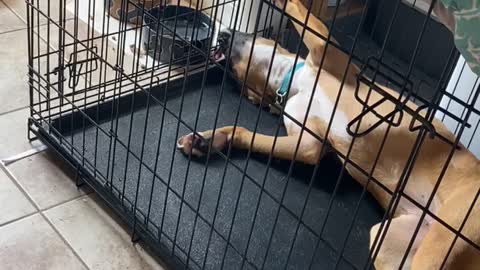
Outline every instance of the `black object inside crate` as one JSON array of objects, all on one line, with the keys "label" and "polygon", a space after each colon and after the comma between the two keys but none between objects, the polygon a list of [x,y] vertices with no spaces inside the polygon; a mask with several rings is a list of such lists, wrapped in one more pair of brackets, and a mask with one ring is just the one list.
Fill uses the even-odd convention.
[{"label": "black object inside crate", "polygon": [[[284,188],[286,193],[280,210],[264,269],[284,269],[289,248],[294,245],[288,269],[307,269],[310,259],[314,258],[313,269],[332,269],[342,247],[353,219],[352,215],[362,192],[362,187],[345,173],[336,195],[317,250],[315,247],[341,167],[339,161],[332,155],[322,161],[317,175],[313,179],[313,185],[295,242],[293,237],[312,176],[313,167],[296,162],[287,187],[288,161],[274,160],[267,172],[267,161],[265,157],[254,155],[246,168],[245,179],[242,172],[247,160],[245,151],[233,150],[230,165],[220,156],[211,156],[207,170],[204,160],[192,160],[188,168],[188,159],[175,149],[176,137],[192,132],[189,128],[195,125],[198,110],[198,131],[213,128],[222,89],[218,70],[210,69],[202,99],[200,89],[203,73],[188,76],[183,102],[181,93],[183,79],[151,89],[154,97],[165,104],[166,108],[152,101],[148,113],[148,121],[145,128],[147,96],[143,91],[96,105],[83,111],[106,132],[98,130],[79,112],[64,114],[52,123],[58,133],[40,128],[40,135],[83,171],[86,181],[122,213],[131,225],[135,213],[140,227],[146,232],[143,238],[160,244],[159,252],[169,255],[175,239],[174,260],[178,263],[185,263],[192,238],[189,264],[192,269],[199,269],[205,259],[205,269],[219,269],[226,251],[224,269],[240,269],[249,231],[253,229],[244,270],[261,267]],[[369,228],[381,220],[383,211],[369,194],[362,201],[338,269],[353,269],[364,264],[368,258]],[[217,127],[232,125],[241,98],[235,83],[227,81],[224,86]],[[237,124],[253,130],[258,107],[243,99]],[[274,135],[278,122],[278,117],[262,110],[257,132]],[[206,251],[212,224],[214,229],[207,255]],[[231,227],[234,207],[238,200],[238,211]],[[253,217],[257,203],[259,209],[252,228]],[[232,231],[228,246],[227,240],[230,227]],[[127,163],[127,145],[131,150]],[[280,135],[287,134],[282,126]],[[203,195],[199,194],[204,181]],[[180,125],[175,116],[181,116]],[[199,215],[195,224],[196,211]],[[136,200],[136,210],[132,210]],[[76,148],[73,152],[70,143]],[[221,189],[222,178],[225,183]]]},{"label": "black object inside crate", "polygon": [[[192,8],[180,6],[163,6],[150,9],[144,17],[144,24],[147,27],[142,36],[142,41],[143,45],[150,56],[159,61],[167,63],[183,59],[180,62],[186,63],[189,53],[190,46],[194,46],[208,55],[208,49],[211,42],[215,27],[215,23],[205,14]],[[197,57],[192,61],[205,61],[205,57]],[[190,49],[190,56],[198,52],[194,49]],[[171,31],[176,32],[175,36]]]}]

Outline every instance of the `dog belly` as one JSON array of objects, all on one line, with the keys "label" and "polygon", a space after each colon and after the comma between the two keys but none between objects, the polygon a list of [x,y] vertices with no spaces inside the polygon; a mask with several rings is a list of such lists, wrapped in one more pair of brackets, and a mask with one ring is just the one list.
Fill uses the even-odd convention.
[{"label": "dog belly", "polygon": [[[332,113],[335,105],[330,100],[318,87],[308,113],[308,117],[311,118],[316,117],[325,123],[326,128],[332,117]],[[305,117],[307,113],[308,106],[310,99],[310,93],[302,92],[289,98],[285,108],[285,112],[301,123],[305,122]],[[346,115],[337,107],[329,133],[329,138],[333,136],[336,140],[341,139],[344,143],[348,143],[352,140],[346,130],[348,122]],[[291,135],[301,132],[302,127],[294,122],[288,117],[284,115],[284,123],[288,131],[292,133]],[[317,135],[324,137],[327,130],[322,130],[322,134]]]},{"label": "dog belly", "polygon": [[[326,128],[331,119],[334,105],[327,96],[322,93],[321,88],[317,88],[316,92],[308,113],[308,118],[316,117],[324,122]],[[412,174],[406,187],[405,193],[422,206],[425,207],[430,196],[433,186],[419,175]],[[329,138],[337,142],[334,145],[339,143],[348,146],[351,142],[351,137],[346,131],[348,120],[347,115],[337,107],[329,133]],[[297,121],[301,123],[305,122],[305,117],[310,99],[310,94],[306,92],[301,92],[289,98],[285,108],[285,112]],[[391,164],[382,164],[382,162],[392,162],[388,159],[382,159],[378,165],[376,170],[387,170],[380,175],[390,175],[391,179],[378,179],[394,190],[401,173],[401,167],[394,172],[391,168],[397,168]],[[421,209],[407,199],[402,197],[396,212],[393,216],[404,215],[414,215],[418,216],[422,213]],[[301,132],[302,127],[293,121],[288,117],[284,115],[284,123],[289,135],[294,135]],[[432,213],[436,213],[440,203],[438,196],[435,196],[429,208]],[[385,194],[387,196],[380,196],[376,199],[386,200],[379,203],[383,206],[387,206],[391,197]],[[354,174],[359,182],[364,184],[365,181],[361,181],[364,176]],[[322,130],[320,136],[324,138],[327,130]],[[425,219],[428,223],[433,219],[427,215]],[[361,149],[356,149],[356,151],[361,151]],[[363,162],[357,162],[359,165]],[[342,151],[341,148],[336,150]]]},{"label": "dog belly", "polygon": [[[412,188],[407,188],[404,192],[416,202],[424,208],[425,208],[430,197],[432,188],[426,188],[421,186],[428,184],[420,181],[421,185],[412,185]],[[421,215],[423,211],[416,205],[411,202],[407,199],[402,197],[399,203],[399,205],[396,215],[399,211],[401,215],[402,214]],[[435,214],[440,206],[440,201],[438,196],[434,196],[432,202],[429,207],[429,211]],[[430,223],[433,219],[428,213],[425,217],[425,222]],[[409,179],[413,181],[416,179]]]}]

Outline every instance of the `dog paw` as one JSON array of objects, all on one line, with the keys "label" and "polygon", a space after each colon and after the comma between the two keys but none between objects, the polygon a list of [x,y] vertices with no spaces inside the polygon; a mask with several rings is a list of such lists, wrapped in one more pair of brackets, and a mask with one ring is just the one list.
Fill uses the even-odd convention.
[{"label": "dog paw", "polygon": [[[200,134],[195,134],[191,133],[187,135],[180,137],[177,141],[177,147],[183,154],[188,155],[190,154],[195,157],[201,157],[205,156],[208,152],[209,146],[211,142],[213,148],[220,151],[228,144],[228,137],[225,133],[217,132],[213,138],[213,143],[211,137],[207,137]],[[213,153],[213,151],[210,152]]]},{"label": "dog paw", "polygon": [[191,154],[192,156],[201,157],[205,155],[207,153],[208,149],[208,141],[200,135],[195,135],[197,134],[190,133],[190,134],[180,137],[177,141],[177,149],[179,149],[183,154],[187,155]]}]

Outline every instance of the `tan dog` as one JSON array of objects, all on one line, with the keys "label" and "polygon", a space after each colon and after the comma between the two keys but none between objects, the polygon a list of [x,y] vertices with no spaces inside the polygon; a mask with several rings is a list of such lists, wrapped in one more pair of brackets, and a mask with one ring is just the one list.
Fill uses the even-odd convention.
[{"label": "tan dog", "polygon": [[[380,155],[381,143],[387,128],[386,124],[381,125],[365,136],[354,139],[346,131],[347,124],[361,112],[363,107],[354,97],[355,79],[358,68],[352,64],[348,65],[347,55],[330,45],[326,52],[322,72],[314,88],[315,77],[321,63],[326,43],[315,35],[307,31],[303,40],[310,52],[305,60],[305,66],[295,73],[284,111],[301,123],[306,119],[306,127],[325,140],[341,154],[346,155],[351,144],[353,148],[350,159],[365,171],[370,172],[378,154],[380,159],[372,175],[391,191],[396,188],[419,133],[409,131],[411,116],[406,113],[398,127],[391,127]],[[276,158],[292,160],[298,142],[299,146],[296,160],[316,165],[322,157],[322,143],[289,118],[283,117],[288,136],[278,138],[273,150],[274,136],[255,134],[245,128],[229,126],[199,133],[206,140],[212,142],[212,147],[221,150],[230,143],[236,148],[247,149],[267,155],[271,153]],[[219,39],[225,44],[232,44],[231,62],[234,73],[239,79],[247,81],[249,98],[255,102],[260,100],[253,92],[263,92],[269,65],[273,65],[265,96],[273,98],[282,81],[294,63],[295,56],[284,49],[278,48],[272,61],[273,41],[259,38],[255,41],[248,78],[245,78],[247,65],[252,44],[252,36],[236,32],[234,40],[230,43],[230,32],[222,32]],[[456,230],[459,229],[480,186],[480,163],[467,149],[460,147],[455,153],[430,206],[429,210]],[[437,138],[426,137],[421,147],[404,192],[422,206],[426,205],[453,145]],[[397,269],[423,212],[403,196],[392,218],[391,224],[375,263],[376,269]],[[456,235],[427,214],[403,269],[426,270],[439,269]],[[459,237],[445,264],[446,269],[480,269],[480,252]],[[461,233],[473,242],[480,246],[480,202],[477,201]],[[178,139],[178,146],[184,153],[199,156],[205,155],[209,147],[196,135],[189,134]],[[287,1],[286,12],[298,20],[305,22],[308,11],[298,0]],[[372,181],[367,188],[384,208],[388,207],[392,196]],[[308,22],[309,27],[326,37],[328,33],[328,28],[314,16],[310,16]],[[455,136],[439,121],[434,119],[433,124],[437,132],[453,142]],[[347,162],[346,169],[360,184],[366,185],[367,177]],[[358,130],[365,130],[379,120],[374,115],[368,114],[363,119]],[[394,109],[392,102],[386,102],[375,110],[381,114],[386,115]],[[348,68],[347,79],[338,102],[338,107],[334,108],[343,75]],[[382,98],[378,93],[372,92],[368,104],[373,104]],[[380,229],[378,224],[371,228],[371,243]],[[359,89],[361,97],[366,97],[369,87],[363,84]],[[326,139],[326,131],[334,111],[330,132]],[[305,114],[312,94],[313,99],[310,111]],[[389,93],[398,96],[393,90],[380,86]],[[302,32],[303,26],[295,24],[297,31]],[[416,105],[409,101],[408,106],[415,109]]]}]

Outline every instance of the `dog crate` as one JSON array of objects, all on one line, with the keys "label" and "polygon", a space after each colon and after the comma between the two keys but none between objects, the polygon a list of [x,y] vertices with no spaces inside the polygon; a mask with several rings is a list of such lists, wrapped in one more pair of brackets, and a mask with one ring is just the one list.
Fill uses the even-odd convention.
[{"label": "dog crate", "polygon": [[[29,139],[40,139],[53,149],[76,170],[78,184],[87,183],[130,227],[133,241],[143,240],[173,269],[372,269],[390,226],[392,217],[401,199],[409,200],[422,214],[442,224],[455,235],[448,253],[442,256],[444,265],[456,241],[463,241],[478,250],[480,244],[463,235],[461,227],[453,227],[404,193],[418,150],[427,136],[440,136],[431,125],[434,115],[443,120],[459,139],[449,142],[454,152],[460,142],[478,155],[480,111],[478,78],[469,69],[456,50],[450,32],[435,18],[429,5],[420,6],[415,1],[387,0],[302,1],[311,13],[328,25],[331,36],[316,35],[344,52],[362,68],[356,82],[370,84],[372,90],[381,93],[380,83],[398,90],[400,96],[385,98],[397,105],[392,118],[379,116],[379,125],[395,126],[398,115],[409,114],[415,119],[410,131],[418,134],[418,140],[399,184],[392,190],[390,203],[383,209],[370,194],[347,173],[346,166],[352,166],[368,177],[368,183],[381,186],[381,181],[350,159],[333,149],[315,166],[230,148],[220,152],[208,144],[208,155],[201,159],[183,155],[176,149],[179,136],[229,125],[248,128],[256,133],[285,136],[282,118],[292,118],[277,105],[281,117],[249,102],[244,96],[247,85],[232,74],[228,60],[216,61],[210,56],[218,46],[218,34],[223,29],[252,33],[255,37],[268,37],[300,57],[306,53],[301,34],[293,31],[292,22],[301,24],[306,31],[314,31],[268,0],[199,0],[195,1],[93,0],[27,0],[30,103]],[[410,237],[410,244],[401,260],[403,266],[419,230]],[[379,231],[370,244],[370,227],[381,224]],[[418,111],[404,105],[407,99],[418,103]],[[375,113],[375,108],[366,101],[363,113]],[[118,5],[122,11],[115,17],[109,6]],[[134,10],[134,24],[125,10]],[[355,138],[363,135],[354,132],[350,135]],[[478,192],[470,206],[476,204]]]}]

